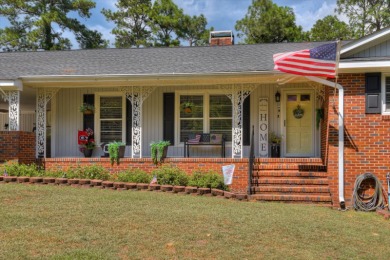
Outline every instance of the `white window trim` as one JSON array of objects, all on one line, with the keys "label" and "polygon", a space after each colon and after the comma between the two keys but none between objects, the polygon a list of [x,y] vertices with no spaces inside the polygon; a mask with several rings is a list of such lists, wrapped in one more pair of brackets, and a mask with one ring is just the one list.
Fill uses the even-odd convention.
[{"label": "white window trim", "polygon": [[382,108],[381,110],[383,115],[390,115],[390,111],[386,111],[386,88],[385,84],[386,80],[386,77],[390,77],[390,73],[382,73],[381,84],[381,98]]},{"label": "white window trim", "polygon": [[[203,96],[203,104],[204,102],[203,111],[203,132],[207,133],[210,132],[210,123],[209,125],[210,118],[208,113],[209,111],[209,104],[210,98],[209,100],[210,95],[226,95],[225,91],[217,89],[213,90],[201,89],[203,90],[179,90],[175,91],[175,144],[179,147],[183,147],[184,143],[180,141],[180,95],[196,95]],[[231,142],[226,142],[226,147],[229,147],[231,144]],[[233,114],[232,119],[233,121]]]},{"label": "white window trim", "polygon": [[126,98],[123,94],[122,92],[98,92],[96,93],[95,94],[95,109],[94,120],[95,128],[94,132],[95,138],[97,145],[101,144],[101,139],[100,112],[100,97],[114,97],[122,97],[122,140],[117,140],[118,142],[120,141],[125,143],[126,141]]}]

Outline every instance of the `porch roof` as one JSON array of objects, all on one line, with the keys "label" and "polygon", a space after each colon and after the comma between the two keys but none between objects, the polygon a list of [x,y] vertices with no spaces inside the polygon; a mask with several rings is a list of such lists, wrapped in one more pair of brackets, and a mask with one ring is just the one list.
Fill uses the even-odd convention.
[{"label": "porch roof", "polygon": [[294,51],[319,46],[326,42],[307,42],[305,43],[276,43],[268,44],[194,47],[155,48],[105,49],[54,51],[34,51],[26,52],[0,53],[0,80],[10,80],[39,77],[68,76],[95,76],[99,75],[114,76],[118,75],[129,76],[135,75],[139,76],[158,75],[181,75],[186,74],[197,75],[219,73],[271,72],[273,71],[273,54],[281,52]]}]

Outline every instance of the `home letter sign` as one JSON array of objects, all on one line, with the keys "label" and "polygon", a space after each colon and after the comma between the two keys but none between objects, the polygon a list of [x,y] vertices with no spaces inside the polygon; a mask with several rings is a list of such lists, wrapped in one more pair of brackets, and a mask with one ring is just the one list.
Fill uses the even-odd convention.
[{"label": "home letter sign", "polygon": [[260,98],[259,101],[259,156],[262,157],[268,157],[268,98]]}]

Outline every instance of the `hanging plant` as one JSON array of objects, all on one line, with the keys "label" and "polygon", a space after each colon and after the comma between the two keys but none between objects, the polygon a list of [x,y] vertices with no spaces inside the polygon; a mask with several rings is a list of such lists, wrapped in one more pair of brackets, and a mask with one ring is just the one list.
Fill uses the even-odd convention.
[{"label": "hanging plant", "polygon": [[152,160],[155,165],[158,165],[158,163],[161,163],[164,158],[165,158],[168,146],[170,145],[170,141],[159,141],[157,142],[153,142],[150,144],[151,150],[151,154]]},{"label": "hanging plant", "polygon": [[316,126],[318,130],[320,123],[320,122],[324,117],[324,109],[322,108],[318,108],[320,109],[316,109]]},{"label": "hanging plant", "polygon": [[194,105],[194,103],[189,101],[185,101],[187,102],[183,102],[181,105],[182,110],[186,113],[191,113],[192,111],[192,109]]},{"label": "hanging plant", "polygon": [[293,110],[293,114],[295,118],[300,119],[304,116],[304,111],[300,106],[299,104],[296,109]]}]

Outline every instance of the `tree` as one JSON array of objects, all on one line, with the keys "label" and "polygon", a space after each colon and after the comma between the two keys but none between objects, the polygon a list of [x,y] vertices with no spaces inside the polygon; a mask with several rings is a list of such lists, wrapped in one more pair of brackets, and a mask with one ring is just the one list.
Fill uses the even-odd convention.
[{"label": "tree", "polygon": [[[185,23],[184,22],[185,17],[182,10],[171,0],[156,0],[153,5],[150,16],[150,20],[149,24],[152,30],[154,38],[154,46],[179,46],[180,42],[177,36],[182,34],[182,29],[181,25]],[[176,33],[176,38],[173,38],[173,33]]]},{"label": "tree", "polygon": [[302,27],[295,25],[295,15],[291,7],[281,7],[273,3],[272,0],[252,0],[252,5],[248,7],[248,11],[244,18],[236,22],[235,28],[238,32],[238,37],[244,36],[244,42],[248,44],[259,43],[281,42],[290,41],[288,42],[302,40],[303,37],[302,32]]},{"label": "tree", "polygon": [[337,0],[337,8],[335,9],[339,14],[344,13],[349,19],[349,23],[356,33],[356,36],[359,38],[371,33],[379,30],[390,25],[390,0]]},{"label": "tree", "polygon": [[190,47],[191,46],[203,46],[208,44],[208,40],[210,31],[211,30],[207,29],[206,30],[207,20],[202,13],[200,16],[193,16],[185,15],[184,20],[183,18],[182,30],[178,32],[180,38],[188,41]]},{"label": "tree", "polygon": [[89,30],[75,18],[69,18],[67,15],[72,12],[77,12],[81,18],[90,18],[90,9],[95,7],[95,2],[88,0],[64,0],[60,1],[54,0],[0,0],[0,15],[8,19],[10,26],[3,29],[3,32],[0,38],[0,46],[9,51],[42,49],[47,50],[70,49],[72,46],[69,39],[62,37],[62,33],[67,29],[76,34],[76,38],[84,47],[91,46],[98,47],[107,45],[106,41],[102,40],[102,35],[98,32]]},{"label": "tree", "polygon": [[148,40],[151,34],[151,33],[148,27],[149,18],[149,14],[151,10],[151,0],[117,0],[119,1],[115,4],[119,11],[113,12],[111,10],[103,9],[102,12],[108,21],[112,21],[117,25],[112,31],[116,38],[115,46],[118,48],[133,47],[148,46]]},{"label": "tree", "polygon": [[312,28],[310,32],[310,40],[315,41],[329,41],[343,38],[344,39],[353,39],[353,33],[350,27],[344,22],[339,20],[336,16],[329,15],[321,19],[316,21]]}]

